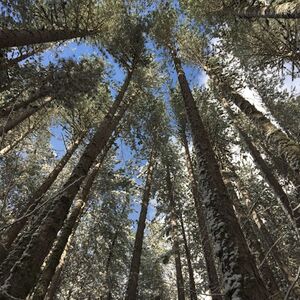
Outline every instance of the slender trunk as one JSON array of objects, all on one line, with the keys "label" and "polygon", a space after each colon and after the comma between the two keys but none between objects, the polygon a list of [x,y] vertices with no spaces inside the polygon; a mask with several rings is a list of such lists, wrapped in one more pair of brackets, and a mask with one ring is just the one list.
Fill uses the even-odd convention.
[{"label": "slender trunk", "polygon": [[175,257],[176,278],[177,288],[178,300],[185,300],[185,294],[184,281],[182,271],[180,248],[178,232],[178,224],[177,219],[178,219],[176,211],[176,205],[174,197],[173,185],[171,179],[169,168],[169,167],[167,169],[166,183],[168,194],[170,210],[170,215],[171,231],[173,242],[173,249]]},{"label": "slender trunk", "polygon": [[238,17],[243,18],[264,18],[287,19],[300,19],[300,4],[296,2],[292,2],[277,4],[267,5],[269,6],[259,5],[247,6],[234,10],[230,9],[226,10],[227,13],[232,14]]},{"label": "slender trunk", "polygon": [[85,37],[94,33],[88,31],[70,30],[11,30],[5,29],[0,31],[0,49],[4,48],[13,47],[18,47],[28,45],[37,44],[67,40],[75,38]]},{"label": "slender trunk", "polygon": [[242,299],[267,299],[269,294],[261,279],[252,256],[250,252],[234,212],[232,202],[226,190],[214,153],[194,99],[176,51],[172,49],[171,54],[173,58],[179,81],[186,110],[187,116],[191,126],[192,136],[197,159],[197,166],[199,170],[199,184],[206,211],[208,226],[213,238],[216,253],[221,263],[224,280],[226,296],[227,299],[239,298]]},{"label": "slender trunk", "polygon": [[49,94],[49,90],[48,92],[47,88],[43,87],[39,92],[32,95],[25,101],[23,101],[19,103],[14,103],[11,105],[0,109],[0,116],[1,118],[8,117],[13,113],[11,112],[16,112],[21,109],[25,109],[28,105],[44,97],[47,97]]},{"label": "slender trunk", "polygon": [[204,212],[202,206],[202,202],[199,194],[197,185],[196,178],[190,153],[187,140],[185,131],[181,134],[182,139],[182,143],[184,147],[185,151],[187,165],[191,186],[192,193],[195,207],[196,211],[197,219],[200,232],[200,237],[202,242],[202,246],[207,273],[209,289],[212,296],[212,300],[222,300],[220,285],[218,276],[213,255],[213,251],[208,231]]},{"label": "slender trunk", "polygon": [[0,156],[4,156],[9,153],[12,149],[14,149],[30,134],[38,127],[39,127],[38,124],[29,124],[28,129],[22,134],[13,141],[10,142],[7,146],[3,147],[0,151]]},{"label": "slender trunk", "polygon": [[189,277],[190,298],[192,300],[197,300],[196,285],[195,286],[194,272],[192,264],[192,260],[190,251],[188,243],[184,226],[184,224],[181,212],[179,212],[179,216],[181,228],[181,231],[183,239],[185,251],[185,253],[187,261]]},{"label": "slender trunk", "polygon": [[[237,213],[241,226],[243,229],[250,249],[252,253],[256,258],[258,265],[261,264],[265,256],[262,245],[261,244],[244,209],[236,193],[230,177],[224,171],[223,175],[224,181],[231,196],[233,200],[235,209]],[[279,300],[283,298],[283,296],[277,284],[274,276],[268,262],[265,262],[260,269],[261,274],[263,279],[271,294],[271,298],[275,300],[277,299]],[[230,166],[230,171],[233,172],[234,178],[235,180],[239,180],[232,166]]]},{"label": "slender trunk", "polygon": [[299,236],[300,222],[299,216],[294,214],[298,212],[293,212],[289,199],[285,192],[270,168],[261,155],[257,148],[246,133],[242,129],[239,125],[235,118],[234,114],[227,104],[225,100],[223,102],[225,108],[233,122],[235,127],[242,139],[246,145],[252,157],[255,164],[261,171],[268,184],[274,192],[279,204],[292,225]]},{"label": "slender trunk", "polygon": [[80,159],[69,178],[63,186],[63,193],[52,202],[47,214],[42,223],[31,239],[21,258],[15,264],[11,270],[9,275],[4,285],[3,294],[10,294],[15,297],[26,297],[32,288],[34,284],[43,262],[50,250],[58,232],[61,228],[66,218],[73,201],[83,181],[92,165],[101,151],[104,148],[113,132],[122,118],[125,112],[123,112],[114,117],[123,101],[133,73],[133,69],[128,71],[127,76],[120,91],[106,116],[99,126],[90,142],[86,147]]},{"label": "slender trunk", "polygon": [[51,251],[49,256],[46,261],[45,267],[43,269],[40,277],[35,287],[34,293],[30,300],[44,299],[47,292],[48,287],[52,279],[59,264],[64,251],[67,247],[68,242],[75,231],[79,222],[80,217],[82,214],[84,207],[88,201],[90,192],[93,184],[99,172],[107,154],[115,139],[113,137],[107,145],[102,153],[98,163],[95,165],[87,177],[83,186],[80,194],[76,202],[64,224],[57,240]]},{"label": "slender trunk", "polygon": [[144,235],[144,231],[146,224],[146,219],[151,190],[152,184],[153,172],[155,160],[155,154],[153,149],[150,156],[147,173],[145,186],[142,198],[141,209],[138,222],[136,233],[134,246],[132,258],[130,268],[129,277],[126,294],[125,300],[137,300],[137,294],[138,282],[140,267],[142,251],[143,241]]},{"label": "slender trunk", "polygon": [[42,184],[33,194],[28,200],[26,205],[23,209],[19,214],[14,222],[3,235],[4,236],[3,241],[6,247],[9,248],[12,244],[15,239],[22,230],[26,224],[28,219],[29,219],[31,214],[42,201],[42,198],[52,185],[58,176],[70,159],[73,154],[77,149],[81,142],[84,136],[82,134],[70,147],[62,158],[45,180]]},{"label": "slender trunk", "polygon": [[54,99],[50,97],[47,97],[43,102],[42,104],[38,105],[33,105],[22,112],[16,116],[12,119],[11,120],[8,118],[4,125],[1,127],[0,128],[0,134],[4,135],[5,134],[16,127],[18,125],[26,119],[30,117],[34,114],[42,109],[42,108],[47,107],[47,105]]}]

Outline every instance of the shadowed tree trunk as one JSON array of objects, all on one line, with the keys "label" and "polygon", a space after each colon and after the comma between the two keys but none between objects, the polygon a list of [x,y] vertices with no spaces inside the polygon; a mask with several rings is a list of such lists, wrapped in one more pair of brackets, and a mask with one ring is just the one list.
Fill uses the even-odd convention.
[{"label": "shadowed tree trunk", "polygon": [[155,161],[155,151],[152,149],[149,160],[146,179],[145,186],[143,193],[141,207],[135,239],[133,251],[129,273],[129,277],[125,299],[126,300],[137,300],[137,293],[139,273],[140,267],[142,250],[144,234],[144,230],[146,225],[146,219],[151,190],[152,186],[153,172]]},{"label": "shadowed tree trunk", "polygon": [[178,300],[185,300],[185,294],[184,281],[182,271],[181,257],[180,250],[179,237],[178,218],[176,212],[176,205],[174,197],[174,192],[170,174],[169,167],[167,167],[166,183],[167,187],[169,203],[170,211],[170,219],[171,231],[173,243],[173,249],[175,258],[176,278],[177,288]]},{"label": "shadowed tree trunk", "polygon": [[34,293],[30,300],[35,300],[44,299],[47,292],[48,287],[51,281],[60,262],[62,256],[73,233],[75,232],[84,208],[89,198],[89,195],[93,184],[99,172],[109,150],[116,138],[112,137],[102,153],[98,163],[93,167],[91,171],[86,178],[84,184],[76,202],[74,206],[71,210],[68,217],[65,222],[58,237],[56,242],[52,248],[49,256],[46,260],[46,264],[42,271],[41,275],[35,287]]},{"label": "shadowed tree trunk", "polygon": [[[245,233],[249,247],[253,255],[256,257],[258,265],[260,265],[264,259],[265,255],[263,248],[253,228],[250,220],[236,193],[232,180],[239,180],[239,179],[233,168],[233,166],[229,166],[230,171],[233,174],[228,174],[227,172],[223,172],[224,181],[231,196],[233,200],[235,209],[237,213],[241,226]],[[270,292],[272,299],[276,300],[282,300],[283,296],[277,284],[274,276],[268,262],[265,262],[260,270],[262,277]]]},{"label": "shadowed tree trunk", "polygon": [[0,127],[0,135],[4,135],[5,134],[16,127],[18,125],[26,119],[30,117],[34,114],[42,109],[47,107],[49,103],[54,99],[50,97],[46,97],[46,98],[42,103],[38,105],[34,105],[30,106],[23,111],[18,114],[11,119],[7,118],[7,120],[4,120],[4,125]]},{"label": "shadowed tree trunk", "polygon": [[18,215],[15,221],[9,227],[3,235],[3,242],[6,248],[10,247],[17,236],[25,226],[31,214],[42,201],[43,197],[52,185],[57,178],[60,173],[68,162],[73,154],[77,149],[81,142],[84,136],[82,133],[79,138],[75,140],[68,150],[66,152],[59,162],[45,180],[42,184],[33,194],[29,199],[26,205]]},{"label": "shadowed tree trunk", "polygon": [[213,255],[213,251],[210,240],[205,217],[202,207],[201,199],[199,194],[197,185],[196,178],[190,153],[186,135],[185,128],[181,131],[181,140],[185,150],[185,153],[190,182],[191,184],[191,189],[196,210],[197,219],[200,233],[200,238],[202,242],[202,246],[205,263],[207,272],[209,289],[212,296],[212,300],[222,300],[220,285]]},{"label": "shadowed tree trunk", "polygon": [[221,264],[224,281],[226,297],[230,299],[238,298],[243,299],[259,300],[268,298],[269,294],[259,274],[253,258],[250,252],[234,212],[232,202],[226,190],[212,147],[200,116],[194,99],[180,61],[174,48],[171,48],[171,53],[177,73],[186,110],[187,117],[191,127],[193,141],[196,152],[197,164],[199,172],[199,185],[205,207],[208,225],[210,231],[214,242],[215,251],[219,259]]},{"label": "shadowed tree trunk", "polygon": [[192,264],[192,259],[188,243],[184,226],[184,222],[182,216],[182,215],[179,211],[179,214],[181,229],[184,245],[186,258],[188,267],[189,278],[190,298],[192,300],[197,300],[196,285],[195,286],[194,272]]},{"label": "shadowed tree trunk", "polygon": [[17,260],[7,277],[6,281],[0,283],[4,284],[2,291],[2,295],[10,294],[15,297],[26,297],[33,287],[41,266],[45,258],[49,252],[56,237],[57,233],[61,228],[66,218],[73,201],[84,179],[87,175],[89,170],[99,154],[104,148],[116,127],[124,115],[124,111],[118,114],[118,110],[123,101],[133,73],[133,69],[127,71],[128,72],[124,82],[118,94],[109,111],[99,126],[90,142],[86,147],[79,161],[75,167],[69,178],[63,186],[63,193],[54,200],[49,209],[46,216],[43,220],[37,231],[32,237],[21,258]]},{"label": "shadowed tree trunk", "polygon": [[28,45],[37,44],[67,40],[75,38],[86,37],[93,34],[94,32],[74,30],[17,30],[13,30],[5,29],[0,31],[0,49],[4,48],[13,47],[18,47]]}]

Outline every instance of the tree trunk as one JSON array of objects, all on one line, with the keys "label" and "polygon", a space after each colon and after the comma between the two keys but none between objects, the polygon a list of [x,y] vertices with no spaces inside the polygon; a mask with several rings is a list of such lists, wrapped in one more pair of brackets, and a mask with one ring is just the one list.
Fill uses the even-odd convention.
[{"label": "tree trunk", "polygon": [[269,6],[259,5],[247,6],[233,10],[231,9],[227,11],[229,14],[233,14],[238,17],[243,18],[265,18],[288,19],[300,19],[300,4],[295,2],[291,2],[278,4],[267,5]]},{"label": "tree trunk", "polygon": [[19,214],[14,222],[10,226],[3,236],[3,243],[5,244],[6,248],[10,247],[17,236],[25,226],[31,214],[42,201],[43,197],[52,185],[58,176],[70,159],[73,154],[77,149],[81,142],[84,136],[82,135],[76,139],[59,162],[45,180],[42,184],[33,194],[28,200],[26,205],[23,209]]},{"label": "tree trunk", "polygon": [[62,256],[72,235],[76,230],[78,224],[84,208],[89,198],[89,195],[93,184],[100,170],[106,156],[115,139],[113,137],[107,145],[102,153],[98,163],[94,167],[86,178],[80,194],[63,226],[61,231],[56,242],[51,251],[49,256],[46,261],[45,267],[43,269],[40,277],[35,287],[34,293],[30,300],[35,300],[44,299],[47,292],[48,287],[51,281],[60,262]]},{"label": "tree trunk", "polygon": [[50,94],[46,87],[42,87],[40,91],[39,92],[34,94],[25,101],[18,103],[14,103],[11,105],[7,107],[3,108],[0,109],[0,117],[3,118],[8,117],[14,112],[16,112],[21,109],[26,109],[27,106],[40,99],[46,97]]},{"label": "tree trunk", "polygon": [[152,186],[153,172],[155,161],[155,153],[153,149],[152,149],[148,165],[146,180],[145,186],[142,198],[141,209],[138,222],[136,233],[134,246],[132,258],[130,268],[129,277],[126,294],[125,300],[137,300],[137,293],[139,273],[141,260],[143,241],[144,235],[144,231],[146,224],[146,219],[151,190]]},{"label": "tree trunk", "polygon": [[192,260],[190,251],[188,243],[184,226],[184,224],[181,212],[178,212],[180,220],[181,230],[182,235],[184,244],[185,252],[188,268],[189,278],[190,298],[192,300],[197,300],[196,285],[195,286],[194,272],[192,264]]},{"label": "tree trunk", "polygon": [[133,73],[133,69],[128,71],[127,76],[120,91],[107,114],[96,131],[90,142],[86,147],[79,161],[75,167],[71,175],[64,185],[62,194],[54,200],[49,209],[47,214],[39,228],[32,237],[28,245],[21,258],[15,264],[11,270],[9,275],[3,286],[2,294],[10,294],[15,297],[21,297],[25,298],[33,287],[41,266],[45,258],[49,252],[58,232],[61,228],[66,218],[73,201],[83,181],[92,165],[101,151],[107,143],[113,132],[122,118],[125,112],[116,113],[123,101]]},{"label": "tree trunk", "polygon": [[71,39],[76,38],[85,37],[94,33],[88,31],[68,30],[13,30],[5,29],[0,31],[0,49],[4,48],[13,47],[18,47],[28,45],[45,43],[52,42],[62,41]]},{"label": "tree trunk", "polygon": [[[244,230],[247,241],[252,254],[256,257],[258,265],[261,264],[265,256],[262,246],[254,230],[245,210],[242,205],[235,191],[234,185],[232,184],[230,176],[224,172],[223,174],[225,183],[230,194],[231,194],[234,204],[241,226]],[[261,274],[264,281],[271,295],[271,298],[275,300],[279,300],[283,298],[283,296],[277,284],[274,276],[268,262],[265,262],[260,269]],[[232,172],[234,180],[239,180],[239,179],[233,168],[233,166],[229,166],[230,172]]]},{"label": "tree trunk", "polygon": [[173,185],[171,179],[169,168],[168,166],[167,169],[166,184],[167,188],[169,201],[170,211],[170,219],[171,231],[173,243],[173,249],[175,258],[176,278],[177,288],[178,300],[185,300],[185,294],[184,281],[182,271],[180,248],[178,232],[178,224],[177,220],[178,218],[176,212],[176,205],[174,197]]},{"label": "tree trunk", "polygon": [[[233,122],[235,127],[242,139],[246,145],[252,157],[254,162],[261,172],[266,180],[268,184],[274,192],[279,204],[292,225],[299,237],[300,222],[299,215],[295,215],[292,208],[288,197],[280,184],[267,164],[262,157],[259,151],[256,147],[252,142],[248,135],[244,132],[235,119],[234,113],[231,110],[227,104],[226,100],[224,100],[223,104],[226,110]],[[296,223],[298,218],[298,224]]]},{"label": "tree trunk", "polygon": [[197,218],[200,234],[200,238],[202,242],[202,246],[207,273],[208,279],[208,284],[210,292],[212,296],[212,300],[222,300],[220,285],[218,276],[213,255],[213,251],[208,231],[205,217],[204,212],[202,206],[202,202],[199,194],[197,185],[196,178],[190,153],[186,136],[185,129],[181,135],[182,144],[184,146],[187,165],[193,198],[196,211]]},{"label": "tree trunk", "polygon": [[8,118],[4,125],[1,127],[0,128],[0,134],[3,135],[13,129],[23,121],[42,109],[42,108],[47,107],[47,105],[54,99],[50,97],[47,97],[43,102],[42,104],[38,105],[33,105],[22,112],[20,113],[12,119],[11,120]]},{"label": "tree trunk", "polygon": [[191,92],[180,61],[175,50],[171,48],[171,54],[173,58],[179,81],[188,119],[191,126],[192,136],[197,159],[197,166],[199,170],[199,184],[206,211],[208,226],[213,238],[216,253],[219,258],[221,264],[225,287],[226,299],[232,299],[236,298],[257,300],[267,299],[269,294],[261,279],[252,256],[249,251],[248,247],[234,212],[232,202],[227,192],[211,145],[208,136],[201,119],[194,99]]}]

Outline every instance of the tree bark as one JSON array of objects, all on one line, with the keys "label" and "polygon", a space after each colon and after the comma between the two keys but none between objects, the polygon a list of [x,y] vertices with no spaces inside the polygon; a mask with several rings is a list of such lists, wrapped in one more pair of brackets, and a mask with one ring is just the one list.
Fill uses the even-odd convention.
[{"label": "tree bark", "polygon": [[151,190],[152,186],[153,172],[155,161],[155,153],[154,149],[152,149],[149,160],[148,166],[145,186],[142,198],[141,209],[139,217],[138,224],[136,232],[134,247],[132,257],[129,274],[129,277],[125,299],[126,300],[137,300],[137,294],[138,282],[140,267],[142,251],[143,241],[144,235],[144,231],[146,224],[146,219],[150,197]]},{"label": "tree bark", "polygon": [[78,224],[84,208],[88,201],[90,192],[94,182],[97,177],[108,152],[113,143],[115,139],[113,137],[107,145],[102,153],[98,163],[95,165],[87,177],[85,181],[77,201],[76,201],[74,206],[71,210],[68,217],[65,222],[58,237],[56,242],[52,248],[49,256],[46,260],[46,264],[42,271],[41,275],[35,287],[34,293],[30,300],[35,300],[44,299],[47,292],[48,287],[51,281],[60,262],[62,256],[72,235],[76,230]]},{"label": "tree bark", "polygon": [[173,243],[173,249],[175,258],[176,278],[177,288],[178,300],[185,300],[185,294],[184,281],[182,271],[181,257],[180,250],[178,227],[178,223],[177,221],[178,219],[176,211],[176,205],[174,197],[174,192],[170,174],[169,167],[167,167],[166,184],[168,193],[170,212],[170,219],[171,231]]},{"label": "tree bark", "polygon": [[[224,181],[231,196],[233,200],[235,209],[237,213],[241,226],[244,230],[247,241],[252,254],[256,257],[259,266],[263,260],[265,256],[262,246],[254,230],[245,210],[242,205],[236,193],[232,180],[229,175],[224,172],[223,175]],[[262,277],[271,295],[271,298],[275,300],[279,300],[283,298],[283,296],[276,282],[275,278],[271,269],[268,263],[269,262],[265,262],[260,270]],[[233,168],[233,166],[229,166],[230,172],[233,172],[234,181],[239,179]]]},{"label": "tree bark", "polygon": [[47,105],[54,99],[50,97],[46,97],[46,99],[39,105],[33,105],[27,108],[27,109],[20,113],[12,119],[10,119],[8,118],[4,125],[1,127],[0,128],[0,134],[3,135],[5,134],[16,127],[18,125],[26,119],[30,117],[34,114],[42,109],[42,108],[47,107]]},{"label": "tree bark", "polygon": [[194,99],[191,92],[180,61],[174,48],[171,48],[171,53],[177,73],[179,82],[181,89],[188,119],[191,126],[192,136],[197,158],[197,166],[199,170],[199,184],[204,202],[209,229],[212,235],[216,252],[221,264],[225,287],[226,299],[252,299],[259,300],[268,298],[269,294],[259,274],[252,256],[250,252],[234,212],[232,202],[226,190],[212,147],[200,116]]},{"label": "tree bark", "polygon": [[185,252],[188,268],[189,278],[190,298],[192,300],[197,300],[197,295],[195,281],[194,276],[194,272],[192,264],[192,260],[190,251],[188,243],[184,226],[184,222],[182,216],[182,215],[179,211],[179,216],[181,228],[181,231],[183,239],[184,244]]},{"label": "tree bark", "polygon": [[4,29],[0,31],[0,49],[4,48],[25,46],[26,45],[39,44],[43,43],[54,42],[84,37],[91,35],[93,32],[86,31],[72,30],[14,30]]},{"label": "tree bark", "polygon": [[21,258],[15,264],[11,270],[9,275],[3,286],[2,295],[8,294],[15,297],[26,297],[33,287],[41,266],[45,258],[49,252],[58,232],[61,228],[66,218],[73,201],[83,181],[92,165],[101,151],[107,143],[113,132],[124,115],[124,111],[118,114],[114,117],[123,101],[133,73],[133,68],[128,73],[122,87],[109,111],[99,126],[90,142],[86,147],[79,161],[75,167],[71,175],[64,185],[62,194],[54,200],[50,207],[46,216],[37,230],[31,239]]},{"label": "tree bark", "polygon": [[245,6],[240,8],[227,10],[227,13],[232,14],[238,17],[243,18],[264,18],[287,19],[300,19],[300,4],[295,2],[291,2],[278,4],[274,4],[266,6],[262,5]]},{"label": "tree bark", "polygon": [[28,219],[30,218],[30,215],[35,209],[42,201],[43,197],[52,185],[57,178],[60,173],[68,162],[73,154],[77,149],[81,142],[84,136],[85,135],[80,134],[82,135],[78,138],[77,138],[66,152],[59,162],[45,180],[42,184],[33,194],[28,200],[26,205],[19,214],[14,222],[3,235],[3,243],[5,244],[6,248],[10,247],[17,236],[19,234],[26,224]]},{"label": "tree bark", "polygon": [[185,128],[181,135],[181,140],[184,147],[187,165],[193,198],[194,203],[196,211],[197,218],[200,234],[200,238],[202,242],[202,246],[207,273],[208,279],[208,284],[212,299],[213,300],[222,300],[220,285],[218,276],[213,255],[213,251],[207,227],[204,211],[203,211],[201,198],[199,194],[197,185],[196,178],[190,153],[186,136]]}]

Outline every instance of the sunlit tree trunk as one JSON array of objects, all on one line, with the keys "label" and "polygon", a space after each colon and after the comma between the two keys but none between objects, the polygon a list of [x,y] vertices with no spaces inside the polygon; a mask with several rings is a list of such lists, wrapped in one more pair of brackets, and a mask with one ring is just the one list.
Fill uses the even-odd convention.
[{"label": "sunlit tree trunk", "polygon": [[140,215],[139,216],[134,245],[129,274],[129,278],[127,288],[125,299],[128,300],[137,300],[137,294],[138,282],[140,267],[142,251],[143,241],[144,235],[144,231],[146,224],[146,219],[150,197],[151,190],[152,186],[153,172],[155,161],[155,151],[152,149],[149,160],[147,172],[145,185],[142,198]]},{"label": "sunlit tree trunk", "polygon": [[86,147],[79,161],[75,167],[69,178],[63,186],[63,193],[53,201],[46,215],[38,229],[32,237],[22,256],[14,265],[7,277],[6,282],[2,282],[4,289],[1,291],[3,295],[10,294],[15,297],[26,297],[33,287],[41,266],[45,258],[50,250],[58,232],[61,228],[66,218],[73,201],[83,181],[98,155],[104,148],[116,127],[122,118],[125,112],[118,114],[118,110],[123,101],[133,73],[133,69],[127,71],[128,72],[124,82],[118,94],[109,111],[99,126],[90,142]]},{"label": "sunlit tree trunk", "polygon": [[204,202],[206,212],[208,227],[211,233],[216,253],[220,261],[223,275],[226,295],[228,299],[238,298],[243,299],[255,299],[259,300],[268,298],[269,294],[259,274],[253,258],[250,252],[234,212],[232,202],[226,190],[212,147],[200,116],[194,99],[180,61],[174,48],[171,48],[171,53],[177,73],[186,110],[187,117],[191,127],[193,142],[196,153],[197,165],[199,172],[199,186]]}]

